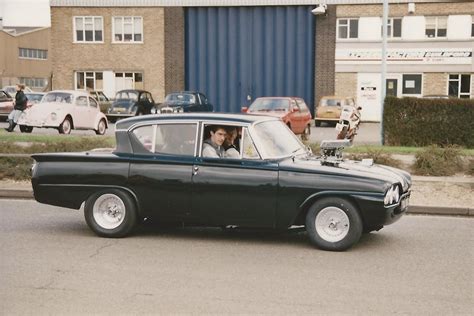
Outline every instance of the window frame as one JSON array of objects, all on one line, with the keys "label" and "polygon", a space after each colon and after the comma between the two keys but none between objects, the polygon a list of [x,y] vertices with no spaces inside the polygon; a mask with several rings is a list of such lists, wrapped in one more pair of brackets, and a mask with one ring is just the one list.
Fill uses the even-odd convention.
[{"label": "window frame", "polygon": [[[144,20],[143,16],[112,16],[112,30],[111,43],[114,44],[143,44],[144,42]],[[131,27],[132,25],[132,40],[129,41],[125,41],[125,18],[131,18],[132,20]],[[116,40],[116,33],[115,31],[116,27],[115,22],[116,18],[121,18],[122,38],[121,40]],[[135,19],[140,19],[141,21],[141,28],[140,33],[136,33],[135,30]],[[135,38],[135,34],[141,34],[141,41],[135,41],[134,36]]]},{"label": "window frame", "polygon": [[[472,94],[472,89],[473,75],[472,75],[468,73],[450,73],[446,76],[448,76],[447,85],[447,95],[449,96],[453,96],[459,98],[465,98],[470,99]],[[464,75],[469,77],[469,92],[461,92],[462,83],[462,79]],[[450,82],[452,82],[455,81],[458,83],[457,95],[455,96],[450,94]],[[452,76],[458,76],[458,78],[456,79],[451,79],[450,77]]]},{"label": "window frame", "polygon": [[[402,27],[403,19],[400,17],[389,17],[387,21],[387,38],[390,39],[401,39],[402,37]],[[399,20],[400,22],[400,32],[399,36],[394,36],[394,32],[395,28],[394,26],[395,24],[395,20]],[[383,20],[381,20],[382,24],[381,25],[381,37],[383,37]]]},{"label": "window frame", "polygon": [[[104,43],[104,20],[103,16],[74,16],[72,17],[73,21],[73,43],[78,44],[91,44]],[[86,40],[85,31],[86,33],[85,24],[86,26],[85,19],[87,18],[92,18],[92,25],[93,29],[92,30],[93,39],[92,41],[88,41]],[[96,38],[95,19],[100,19],[101,23],[102,40],[99,41],[94,38]],[[76,23],[76,18],[78,18],[82,19],[82,24],[83,40],[78,40],[77,37],[77,31],[78,31]]]},{"label": "window frame", "polygon": [[[338,18],[337,21],[336,26],[336,30],[337,40],[358,40],[359,38],[359,18]],[[340,34],[341,21],[347,21],[347,24],[342,26],[346,26],[347,30],[347,37],[341,37]],[[357,32],[356,37],[351,37],[351,21],[357,21]]]},{"label": "window frame", "polygon": [[[77,71],[78,70],[74,71],[74,82],[75,90],[88,91],[102,91],[102,89],[97,89],[97,74],[100,73],[102,74],[102,82],[103,80],[103,71],[83,71],[81,70]],[[82,88],[82,89],[78,87],[79,80],[78,79],[78,73],[82,73],[84,77],[84,88]],[[93,88],[88,90],[87,86],[87,79],[92,79],[93,81]],[[87,73],[93,73],[93,77],[87,77]]]},{"label": "window frame", "polygon": [[[425,38],[430,40],[437,39],[445,39],[447,38],[448,26],[448,16],[425,16]],[[428,19],[435,19],[434,29],[435,33],[436,34],[432,37],[428,36],[427,32],[428,30]],[[441,19],[445,19],[446,26],[445,31],[446,29],[446,35],[442,36],[438,35],[440,29],[439,26],[439,20]]]},{"label": "window frame", "polygon": [[29,48],[19,47],[18,54],[18,58],[21,59],[36,60],[40,60],[42,61],[47,60],[47,55],[48,50],[32,48]]},{"label": "window frame", "polygon": [[[402,76],[401,81],[402,87],[402,95],[405,96],[422,96],[423,94],[423,74],[421,73],[403,73]],[[405,92],[405,76],[420,76],[421,80],[420,81],[420,91],[419,93],[415,93]],[[416,89],[416,83],[415,81],[415,87],[412,89]]]}]

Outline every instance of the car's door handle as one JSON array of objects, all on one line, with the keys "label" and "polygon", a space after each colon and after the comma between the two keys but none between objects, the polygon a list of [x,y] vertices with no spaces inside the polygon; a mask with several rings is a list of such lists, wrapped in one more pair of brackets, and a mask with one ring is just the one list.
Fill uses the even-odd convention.
[{"label": "car's door handle", "polygon": [[193,169],[193,175],[196,175],[199,169],[199,166],[194,166]]}]

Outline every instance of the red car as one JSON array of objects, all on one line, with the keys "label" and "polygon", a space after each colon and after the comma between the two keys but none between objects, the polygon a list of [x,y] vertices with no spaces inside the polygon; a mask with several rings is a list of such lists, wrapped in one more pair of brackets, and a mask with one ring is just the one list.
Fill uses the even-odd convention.
[{"label": "red car", "polygon": [[0,117],[4,118],[8,117],[8,116],[13,109],[13,99],[6,91],[0,90]]},{"label": "red car", "polygon": [[312,118],[311,114],[305,102],[302,98],[294,97],[259,97],[248,108],[243,106],[242,111],[250,114],[263,115],[278,117],[296,134],[301,134],[303,140],[308,139],[311,130],[310,125]]}]

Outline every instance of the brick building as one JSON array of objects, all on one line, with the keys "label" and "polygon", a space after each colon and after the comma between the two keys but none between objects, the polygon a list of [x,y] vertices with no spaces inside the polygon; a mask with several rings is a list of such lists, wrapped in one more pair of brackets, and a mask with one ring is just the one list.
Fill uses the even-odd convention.
[{"label": "brick building", "polygon": [[[387,52],[387,64],[386,87],[387,95],[419,97],[430,95],[437,95],[467,98],[474,98],[474,68],[472,55],[474,47],[474,1],[427,1],[401,0],[389,2]],[[381,1],[363,0],[323,0],[315,2],[327,4],[329,13],[327,17],[335,31],[335,55],[324,62],[334,66],[334,93],[340,95],[356,96],[358,103],[364,107],[363,120],[379,121],[381,113],[380,98],[381,84],[382,6]]]},{"label": "brick building", "polygon": [[51,62],[49,45],[50,41],[50,28],[26,27],[13,27],[3,26],[0,21],[0,87],[21,83],[25,84],[34,90],[42,91],[47,89],[50,81],[51,71]]},{"label": "brick building", "polygon": [[[236,112],[259,96],[293,95],[305,98],[312,110],[322,96],[335,94],[355,97],[364,108],[363,120],[380,121],[381,24],[382,5],[380,0],[260,0],[253,1],[213,0],[51,0],[53,88],[102,90],[111,97],[118,89],[130,87],[150,90],[157,101],[161,101],[168,92],[185,89],[198,90],[205,93],[218,111]],[[473,97],[474,88],[472,56],[474,3],[470,1],[410,0],[390,0],[389,23],[387,93],[398,96],[449,95],[460,97]],[[314,15],[310,12],[320,3],[327,4],[326,14]]]}]

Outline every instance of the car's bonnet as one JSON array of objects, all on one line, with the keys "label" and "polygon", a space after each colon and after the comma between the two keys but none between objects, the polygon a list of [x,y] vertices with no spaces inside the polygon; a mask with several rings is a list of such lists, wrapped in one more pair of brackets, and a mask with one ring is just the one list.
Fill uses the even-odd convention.
[{"label": "car's bonnet", "polygon": [[402,184],[404,191],[411,185],[411,178],[409,173],[399,169],[377,164],[368,164],[358,161],[346,160],[338,164],[332,165],[327,164],[323,165],[321,159],[312,158],[308,159],[301,158],[303,159],[289,159],[283,160],[280,164],[280,170],[296,171],[314,173],[320,173],[331,174],[335,176],[343,176],[358,178],[372,179],[389,183],[394,183],[398,182]]}]

